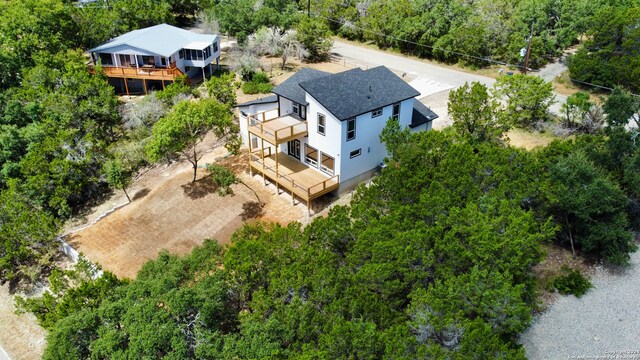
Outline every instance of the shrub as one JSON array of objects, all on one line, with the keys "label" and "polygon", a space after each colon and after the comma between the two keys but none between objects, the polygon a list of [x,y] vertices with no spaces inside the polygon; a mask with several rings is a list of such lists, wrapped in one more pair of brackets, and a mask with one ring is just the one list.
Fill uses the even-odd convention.
[{"label": "shrub", "polygon": [[263,94],[270,93],[273,87],[273,85],[269,83],[263,83],[247,82],[243,84],[242,89],[245,94]]},{"label": "shrub", "polygon": [[586,293],[589,289],[593,287],[589,279],[581,274],[578,270],[572,269],[563,265],[562,270],[564,274],[557,277],[549,283],[549,287],[556,290],[563,295],[571,294],[580,297]]},{"label": "shrub", "polygon": [[268,75],[264,72],[255,72],[252,76],[251,80],[243,84],[242,89],[245,94],[259,94],[270,93],[273,87],[273,86],[270,82]]}]

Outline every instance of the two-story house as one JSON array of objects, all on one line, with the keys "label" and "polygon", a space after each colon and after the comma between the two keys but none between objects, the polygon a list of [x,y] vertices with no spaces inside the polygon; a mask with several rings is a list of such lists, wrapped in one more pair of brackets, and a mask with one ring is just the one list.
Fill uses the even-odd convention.
[{"label": "two-story house", "polygon": [[438,116],[424,105],[415,99],[420,93],[384,66],[364,70],[359,68],[335,74],[304,68],[272,90],[275,95],[238,105],[240,112],[240,123],[243,140],[250,150],[250,169],[275,183],[278,190],[282,189],[307,202],[308,208],[313,199],[335,190],[346,191],[373,175],[387,154],[385,145],[378,139],[389,118],[397,119],[402,127],[417,131],[431,129],[431,122]]},{"label": "two-story house", "polygon": [[201,75],[204,79],[206,73],[211,74],[213,70],[213,62],[219,67],[220,49],[220,37],[216,35],[200,34],[165,24],[154,26],[132,31],[117,37],[99,46],[89,50],[93,65],[100,64],[111,85],[115,86],[117,93],[133,94],[148,93],[150,89],[162,89],[177,77],[185,75],[190,79]]}]

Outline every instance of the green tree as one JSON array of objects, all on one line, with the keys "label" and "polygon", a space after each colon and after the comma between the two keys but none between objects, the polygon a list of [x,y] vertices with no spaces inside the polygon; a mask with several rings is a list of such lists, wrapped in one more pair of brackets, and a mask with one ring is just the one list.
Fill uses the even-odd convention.
[{"label": "green tree", "polygon": [[561,109],[565,114],[566,122],[566,126],[570,128],[575,124],[584,120],[587,114],[591,109],[593,105],[588,94],[583,92],[578,92],[569,96],[568,95],[566,102],[561,105]]},{"label": "green tree", "polygon": [[521,127],[530,128],[534,126],[539,122],[547,120],[549,108],[555,101],[555,97],[551,83],[545,81],[539,77],[517,74],[513,76],[503,76],[498,79],[495,84],[495,94],[500,97],[506,97],[506,103],[505,116],[514,124]]},{"label": "green tree", "polygon": [[49,214],[34,206],[28,198],[18,190],[16,183],[11,183],[8,188],[0,192],[0,280],[5,281],[11,281],[18,285],[22,280],[32,284],[53,267],[53,261],[58,250],[59,244],[56,238],[59,228],[58,222]]},{"label": "green tree", "polygon": [[131,202],[131,199],[128,194],[126,190],[130,184],[132,180],[130,171],[126,169],[122,161],[117,159],[109,159],[103,166],[103,172],[106,179],[111,187],[122,189],[129,202]]},{"label": "green tree", "polygon": [[627,203],[627,198],[617,185],[609,179],[588,160],[584,154],[579,152],[560,159],[550,170],[553,182],[551,190],[551,205],[556,213],[557,223],[561,225],[563,231],[558,235],[560,239],[570,243],[574,256],[576,248],[601,257],[614,264],[624,264],[628,262],[630,253],[636,249],[631,232],[628,229],[628,222],[625,210]]},{"label": "green tree", "polygon": [[308,52],[300,41],[297,31],[295,29],[283,30],[277,27],[268,28],[263,27],[250,36],[249,41],[249,47],[259,54],[264,54],[272,56],[277,56],[281,58],[282,62],[281,68],[284,69],[289,57],[295,57],[299,59],[303,59],[307,56]]},{"label": "green tree", "polygon": [[333,41],[331,37],[331,32],[328,26],[323,22],[315,18],[303,18],[298,24],[296,28],[298,38],[303,47],[308,50],[308,54],[306,60],[313,62],[324,61],[328,59],[333,45]]},{"label": "green tree", "polygon": [[206,169],[210,172],[214,185],[216,186],[217,192],[220,196],[235,195],[231,187],[233,185],[241,184],[251,191],[254,195],[258,201],[258,203],[262,208],[264,204],[260,199],[256,191],[245,183],[229,169],[221,165],[213,164],[209,164]]},{"label": "green tree", "polygon": [[610,126],[626,126],[630,121],[634,121],[637,127],[640,128],[640,97],[635,96],[620,87],[615,87],[603,106],[603,109],[607,116],[607,121]]},{"label": "green tree", "polygon": [[208,95],[219,101],[221,103],[232,107],[237,104],[236,91],[240,86],[240,82],[236,81],[236,74],[231,72],[222,74],[219,76],[213,76],[205,83]]},{"label": "green tree", "polygon": [[470,85],[467,83],[461,87],[450,92],[449,96],[448,111],[453,120],[453,128],[460,134],[464,136],[468,136],[475,141],[488,141],[499,142],[505,132],[509,130],[509,125],[501,119],[498,113],[499,104],[488,92],[486,86],[478,82],[475,82]]},{"label": "green tree", "polygon": [[636,2],[632,5],[610,5],[602,7],[591,20],[590,28],[587,32],[588,39],[575,55],[569,58],[568,65],[571,77],[586,82],[608,87],[623,86],[635,92],[640,91],[640,59],[640,50],[636,45],[640,40],[640,29],[636,26],[640,18],[640,8]]},{"label": "green tree", "polygon": [[238,126],[233,122],[231,113],[228,106],[222,104],[214,99],[202,99],[197,102],[186,100],[179,103],[163,118],[153,126],[153,137],[146,149],[147,155],[151,161],[157,161],[164,157],[178,153],[182,153],[192,165],[193,171],[193,182],[196,181],[198,162],[203,155],[203,151],[198,149],[197,145],[201,143],[208,132],[212,131],[217,140],[217,144],[223,144],[230,152],[234,153],[238,151],[240,143],[238,137]]}]

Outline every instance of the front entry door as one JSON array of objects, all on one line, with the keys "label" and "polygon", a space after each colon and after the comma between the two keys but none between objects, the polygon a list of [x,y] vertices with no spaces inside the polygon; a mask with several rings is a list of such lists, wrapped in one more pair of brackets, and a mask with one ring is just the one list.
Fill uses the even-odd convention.
[{"label": "front entry door", "polygon": [[296,139],[288,142],[288,154],[300,160],[300,141]]}]

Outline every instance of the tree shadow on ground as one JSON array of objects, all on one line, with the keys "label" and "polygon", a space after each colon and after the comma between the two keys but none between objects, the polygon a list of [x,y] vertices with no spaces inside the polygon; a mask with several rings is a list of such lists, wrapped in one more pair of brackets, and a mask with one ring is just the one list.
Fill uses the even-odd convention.
[{"label": "tree shadow on ground", "polygon": [[253,201],[248,201],[250,202],[245,202],[242,207],[243,211],[240,215],[243,221],[260,217],[262,216],[262,210],[263,208],[260,203]]},{"label": "tree shadow on ground", "polygon": [[205,197],[206,196],[215,192],[217,188],[216,187],[209,176],[199,179],[194,182],[192,182],[182,185],[181,186],[186,196],[193,200]]},{"label": "tree shadow on ground", "polygon": [[145,188],[136,192],[132,198],[132,202],[133,201],[140,199],[144,197],[150,193],[150,189],[149,188]]}]

